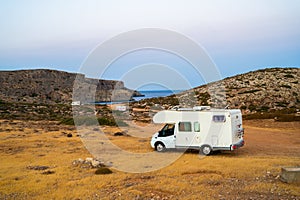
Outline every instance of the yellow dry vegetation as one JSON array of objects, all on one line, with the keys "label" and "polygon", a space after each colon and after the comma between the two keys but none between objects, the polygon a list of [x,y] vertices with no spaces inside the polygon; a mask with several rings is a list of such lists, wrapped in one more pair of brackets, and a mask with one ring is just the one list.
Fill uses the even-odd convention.
[{"label": "yellow dry vegetation", "polygon": [[[196,151],[188,151],[172,164],[159,170],[145,173],[126,173],[112,169],[113,173],[104,175],[95,175],[95,169],[81,167],[73,165],[72,161],[82,158],[93,157],[82,144],[80,137],[76,136],[76,131],[65,126],[57,125],[47,125],[48,129],[42,127],[49,122],[1,121],[0,144],[0,199],[234,199],[238,197],[244,199],[300,199],[300,186],[296,184],[284,184],[279,179],[280,169],[284,166],[300,166],[300,156],[287,152],[275,154],[251,154],[251,149],[245,147],[236,152],[218,154],[206,157],[200,157]],[[149,138],[143,139],[125,136],[112,136],[118,129],[106,127],[105,132],[113,143],[129,151],[142,153],[153,151],[149,144]],[[29,166],[47,166],[50,168],[43,170],[32,170]],[[291,133],[296,134],[300,129],[293,129]],[[248,124],[249,134],[251,134],[251,125]],[[72,137],[67,137],[67,133],[72,133]],[[53,130],[53,126],[59,127]]]}]

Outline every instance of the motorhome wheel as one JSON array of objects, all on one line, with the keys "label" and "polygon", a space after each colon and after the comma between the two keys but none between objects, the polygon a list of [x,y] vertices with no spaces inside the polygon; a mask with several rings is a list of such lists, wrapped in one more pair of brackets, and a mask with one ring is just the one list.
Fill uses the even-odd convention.
[{"label": "motorhome wheel", "polygon": [[156,151],[161,152],[162,152],[166,149],[165,148],[164,144],[163,144],[159,142],[159,144],[158,142],[155,146]]},{"label": "motorhome wheel", "polygon": [[204,155],[208,155],[212,152],[212,148],[208,145],[204,145],[202,146],[201,146],[200,150],[200,154]]}]

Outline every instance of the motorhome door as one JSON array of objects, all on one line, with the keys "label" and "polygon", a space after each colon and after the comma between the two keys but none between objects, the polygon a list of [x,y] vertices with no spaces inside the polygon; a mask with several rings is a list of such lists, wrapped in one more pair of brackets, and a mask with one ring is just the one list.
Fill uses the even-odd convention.
[{"label": "motorhome door", "polygon": [[174,134],[175,124],[166,124],[159,133],[158,136],[163,143],[164,143],[167,148],[174,148],[175,146],[175,140],[176,138]]}]

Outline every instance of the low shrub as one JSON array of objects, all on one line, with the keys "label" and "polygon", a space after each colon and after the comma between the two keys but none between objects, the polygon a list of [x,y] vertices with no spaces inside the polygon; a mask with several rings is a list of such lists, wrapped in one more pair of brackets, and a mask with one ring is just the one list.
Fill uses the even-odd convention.
[{"label": "low shrub", "polygon": [[240,107],[240,109],[245,110],[247,109],[247,106],[243,105]]},{"label": "low shrub", "polygon": [[282,122],[289,122],[296,121],[300,121],[300,116],[293,115],[289,115],[287,114],[285,115],[281,115],[274,119],[277,121]]},{"label": "low shrub", "polygon": [[269,113],[256,113],[252,114],[244,115],[243,118],[244,120],[261,119],[274,119],[276,121],[281,122],[285,122],[300,121],[300,116],[297,116],[293,114],[287,114]]},{"label": "low shrub", "polygon": [[287,74],[283,76],[286,78],[293,78],[295,77],[291,74]]},{"label": "low shrub", "polygon": [[61,120],[60,123],[60,124],[69,125],[74,125],[74,121],[73,118],[65,118]]},{"label": "low shrub", "polygon": [[[116,126],[127,126],[129,125],[125,122],[120,120],[116,120],[104,117],[98,118],[96,118],[92,116],[77,116],[79,117],[75,117],[76,125],[80,125],[78,126],[84,125],[88,126],[99,125]],[[75,125],[74,119],[72,118],[65,118],[60,121],[60,124],[69,125]]]},{"label": "low shrub", "polygon": [[96,175],[103,174],[112,174],[113,173],[109,168],[105,167],[100,167],[102,168],[98,168],[95,172]]},{"label": "low shrub", "polygon": [[248,107],[248,108],[251,112],[256,110],[256,106],[252,104],[251,103]]},{"label": "low shrub", "polygon": [[116,126],[118,125],[116,124],[115,120],[109,118],[103,117],[97,119],[100,126],[101,125]]},{"label": "low shrub", "polygon": [[269,110],[269,107],[267,106],[262,106],[258,109],[256,109],[262,112],[265,112]]},{"label": "low shrub", "polygon": [[116,120],[116,124],[119,126],[123,127],[127,127],[129,125],[125,122],[120,120]]},{"label": "low shrub", "polygon": [[279,86],[282,87],[286,88],[291,89],[291,86],[287,85],[283,85]]},{"label": "low shrub", "polygon": [[242,92],[237,93],[239,94],[243,94],[250,93],[254,93],[260,91],[260,89],[253,89],[255,90],[250,90]]}]

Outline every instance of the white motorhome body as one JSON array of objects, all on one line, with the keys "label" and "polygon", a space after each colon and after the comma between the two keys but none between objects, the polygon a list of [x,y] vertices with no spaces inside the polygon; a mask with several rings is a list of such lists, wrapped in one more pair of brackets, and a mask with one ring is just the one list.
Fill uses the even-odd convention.
[{"label": "white motorhome body", "polygon": [[158,112],[153,118],[154,123],[164,123],[165,125],[160,131],[154,134],[151,140],[151,146],[158,151],[162,151],[166,149],[175,148],[186,148],[199,149],[201,154],[207,155],[216,150],[234,150],[244,145],[244,141],[243,137],[244,131],[242,125],[242,118],[241,111],[237,109],[208,109],[206,106],[204,110],[199,107],[194,107],[193,109],[175,110],[167,110]]}]

